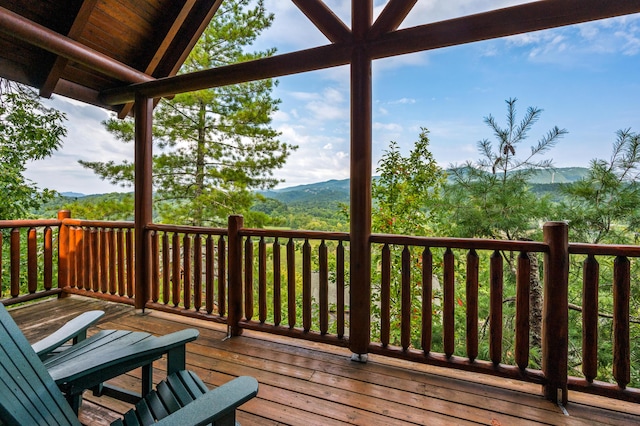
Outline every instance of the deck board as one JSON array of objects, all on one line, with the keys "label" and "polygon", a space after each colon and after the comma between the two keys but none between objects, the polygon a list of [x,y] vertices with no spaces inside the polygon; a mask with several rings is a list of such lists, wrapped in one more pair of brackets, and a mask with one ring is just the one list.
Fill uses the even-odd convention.
[{"label": "deck board", "polygon": [[[537,385],[441,368],[373,355],[365,365],[351,361],[348,349],[245,330],[242,336],[226,339],[226,329],[223,325],[156,311],[139,316],[131,306],[99,301],[80,297],[70,297],[9,310],[31,342],[51,331],[59,322],[85,310],[103,309],[107,314],[90,333],[109,328],[130,329],[162,334],[194,326],[200,330],[200,338],[187,345],[187,363],[209,387],[215,387],[239,375],[253,375],[260,383],[258,396],[241,407],[237,419],[244,425],[342,425],[347,424],[370,425],[450,425],[485,424],[494,426],[505,425],[549,425],[640,424],[640,406],[572,392],[567,410],[568,416],[556,405],[544,400]],[[129,408],[127,404],[105,397],[98,398],[86,392],[80,418],[84,424],[97,425],[107,424]],[[138,370],[113,380],[115,385],[131,389],[139,388],[140,370]],[[161,361],[154,367],[154,381],[160,381],[164,377],[165,362]]]}]

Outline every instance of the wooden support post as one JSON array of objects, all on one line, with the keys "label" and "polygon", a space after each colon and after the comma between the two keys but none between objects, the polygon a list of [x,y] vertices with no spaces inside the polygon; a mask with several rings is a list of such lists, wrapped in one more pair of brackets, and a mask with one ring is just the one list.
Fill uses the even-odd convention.
[{"label": "wooden support post", "polygon": [[228,271],[229,275],[228,282],[228,318],[229,336],[238,336],[242,334],[242,329],[238,326],[243,314],[242,254],[243,250],[242,238],[239,232],[243,226],[243,216],[239,215],[233,215],[228,217]]},{"label": "wooden support post", "polygon": [[[59,210],[57,216],[58,220],[63,221],[60,225],[58,235],[58,288],[62,289],[69,286],[69,257],[70,245],[69,236],[70,234],[68,225],[64,224],[64,219],[67,219],[71,217],[71,212],[68,210]],[[57,296],[61,298],[68,296],[66,292],[62,292]]]},{"label": "wooden support post", "polygon": [[352,5],[352,25],[354,40],[362,43],[353,48],[351,62],[351,143],[350,186],[350,264],[351,270],[350,281],[350,324],[349,347],[354,355],[351,359],[365,361],[370,341],[371,273],[371,253],[370,249],[371,217],[372,147],[372,83],[371,68],[372,62],[363,44],[371,25],[373,9],[371,0],[353,0]]},{"label": "wooden support post", "polygon": [[139,312],[143,312],[150,295],[149,289],[150,279],[150,249],[145,237],[145,229],[152,221],[152,127],[153,99],[137,96],[135,104],[135,201],[134,256],[135,264],[134,268],[135,286],[135,307]]},{"label": "wooden support post", "polygon": [[546,379],[544,387],[544,395],[548,400],[558,403],[558,391],[562,391],[562,403],[566,404],[568,399],[567,392],[568,357],[568,282],[569,264],[568,241],[568,225],[564,222],[546,222],[543,228],[544,241],[549,247],[549,252],[544,255],[544,295],[542,337],[542,370]]}]

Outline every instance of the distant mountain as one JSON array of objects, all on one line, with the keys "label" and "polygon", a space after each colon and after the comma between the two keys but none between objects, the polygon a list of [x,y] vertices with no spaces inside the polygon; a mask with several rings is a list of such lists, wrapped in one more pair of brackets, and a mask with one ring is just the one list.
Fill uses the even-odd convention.
[{"label": "distant mountain", "polygon": [[[332,180],[260,192],[263,196],[277,200],[286,204],[299,203],[307,203],[320,204],[328,202],[349,202],[350,179]],[[541,170],[535,173],[530,182],[540,192],[554,192],[557,188],[557,184],[575,182],[585,177],[588,173],[588,169],[583,167],[568,167],[566,168],[559,168],[552,170]],[[554,184],[545,189],[545,185]]]},{"label": "distant mountain", "polygon": [[85,197],[85,194],[81,193],[73,192],[63,192],[59,194],[63,197],[72,198],[80,198]]},{"label": "distant mountain", "polygon": [[327,202],[349,202],[350,179],[332,180],[310,184],[301,185],[273,190],[260,192],[264,197],[275,199],[286,204],[297,203],[306,203],[321,204]]}]

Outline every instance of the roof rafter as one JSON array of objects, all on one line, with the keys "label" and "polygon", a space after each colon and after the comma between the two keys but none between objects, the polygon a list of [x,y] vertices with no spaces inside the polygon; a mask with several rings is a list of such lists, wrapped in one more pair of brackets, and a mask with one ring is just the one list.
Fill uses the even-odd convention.
[{"label": "roof rafter", "polygon": [[[170,48],[174,40],[187,19],[194,10],[197,2],[197,0],[187,0],[181,9],[178,15],[172,24],[170,29],[166,34],[150,62],[145,69],[145,74],[152,75],[160,64],[162,59]],[[131,102],[123,106],[123,107],[118,114],[119,118],[124,118],[130,113],[133,107],[133,103]]]},{"label": "roof rafter", "polygon": [[341,21],[339,17],[320,0],[291,0],[323,34],[333,43],[347,42],[351,40],[351,30]]},{"label": "roof rafter", "polygon": [[[40,96],[47,98],[49,98],[53,92],[68,62],[68,59],[58,55],[44,83],[40,89]],[[84,0],[79,12],[76,16],[67,36],[70,39],[76,40],[79,37],[86,25],[90,16],[96,5],[98,0]]]},{"label": "roof rafter", "polygon": [[424,25],[384,34],[375,40],[366,40],[361,43],[340,43],[246,62],[158,80],[152,82],[135,84],[125,87],[106,90],[100,95],[105,104],[114,105],[132,101],[137,91],[151,97],[169,96],[179,93],[304,72],[349,64],[352,50],[358,45],[365,44],[372,59],[377,59],[512,35],[636,13],[640,13],[640,0],[618,0],[614,2],[603,2],[599,0],[545,0]]},{"label": "roof rafter", "polygon": [[382,35],[382,34],[397,30],[397,29],[412,9],[417,0],[390,0],[385,7],[374,23],[369,33],[368,37],[371,39],[375,39]]}]

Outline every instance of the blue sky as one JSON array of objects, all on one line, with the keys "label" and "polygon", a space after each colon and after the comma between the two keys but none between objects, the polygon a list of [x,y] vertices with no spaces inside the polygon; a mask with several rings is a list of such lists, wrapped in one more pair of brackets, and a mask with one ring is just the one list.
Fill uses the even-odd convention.
[{"label": "blue sky", "polygon": [[[523,149],[528,149],[554,125],[570,131],[548,155],[558,167],[587,166],[592,158],[608,158],[617,129],[629,128],[640,133],[640,14],[585,24],[375,61],[373,69],[373,154],[374,168],[391,140],[396,141],[403,152],[408,152],[421,127],[429,129],[433,156],[442,167],[478,158],[476,142],[493,136],[482,120],[491,113],[504,127],[507,98],[516,98],[520,118],[529,106],[543,109],[542,117],[533,128]],[[349,177],[349,67],[338,68],[280,78],[274,95],[283,101],[272,123],[282,134],[281,139],[300,146],[276,176],[285,180],[281,187]],[[50,103],[67,113],[69,132],[62,149],[51,158],[30,165],[27,175],[41,187],[89,194],[125,190],[102,181],[77,163],[78,159],[95,161],[132,159],[133,147],[114,140],[98,123],[108,117],[105,111],[58,97]],[[267,9],[275,13],[275,23],[258,41],[255,48],[276,47],[282,53],[327,44],[327,40],[302,15],[290,1],[266,0]],[[402,28],[525,2],[521,1],[472,0],[452,1],[419,0]],[[331,0],[326,2],[348,25],[350,1]],[[386,2],[376,1],[376,14]]]}]

